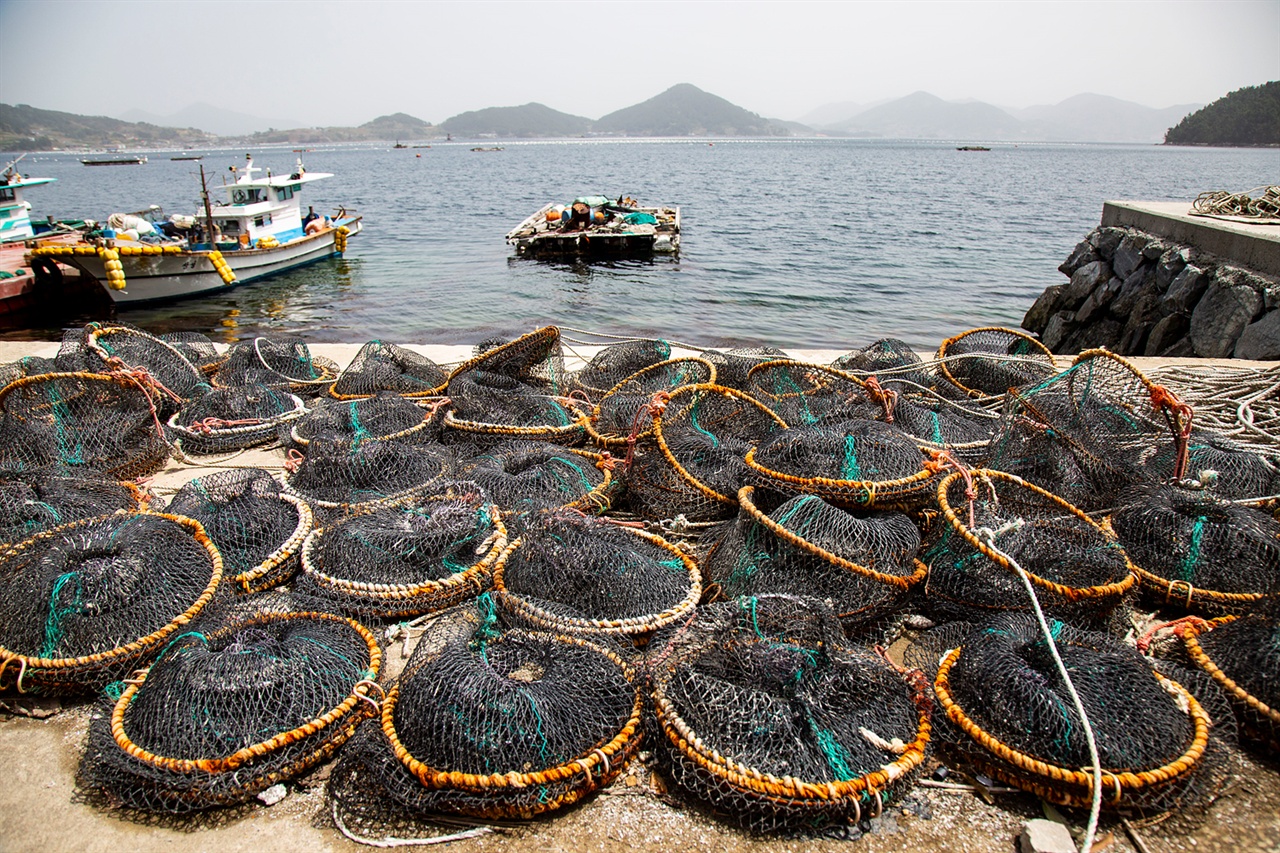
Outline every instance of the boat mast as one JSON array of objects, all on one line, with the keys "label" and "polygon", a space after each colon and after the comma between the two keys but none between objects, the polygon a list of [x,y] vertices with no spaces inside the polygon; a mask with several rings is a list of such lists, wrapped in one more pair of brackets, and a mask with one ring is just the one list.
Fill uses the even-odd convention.
[{"label": "boat mast", "polygon": [[211,248],[216,248],[214,232],[214,225],[211,211],[211,207],[203,164],[200,164],[200,172],[202,192],[202,197],[204,206],[206,221],[207,238]]}]

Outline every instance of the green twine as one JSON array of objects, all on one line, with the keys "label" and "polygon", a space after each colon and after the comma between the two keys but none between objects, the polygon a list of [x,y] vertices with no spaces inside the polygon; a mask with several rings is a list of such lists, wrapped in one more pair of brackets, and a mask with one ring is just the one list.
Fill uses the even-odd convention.
[{"label": "green twine", "polygon": [[354,444],[358,445],[369,439],[371,435],[362,423],[357,407],[357,403],[354,401],[349,404],[350,419],[354,432]]},{"label": "green twine", "polygon": [[115,681],[104,686],[103,692],[108,698],[114,702],[119,700],[126,688],[124,681]]},{"label": "green twine", "polygon": [[69,432],[66,428],[65,422],[72,419],[72,414],[67,404],[62,398],[55,383],[51,383],[47,386],[49,400],[55,423],[55,429],[61,458],[65,465],[84,465],[83,449],[74,439],[74,430]]},{"label": "green twine", "polygon": [[718,448],[720,444],[717,437],[702,427],[698,422],[698,411],[701,400],[690,409],[690,422],[696,431],[707,437],[710,441],[713,448]]},{"label": "green twine", "polygon": [[1195,569],[1199,562],[1204,526],[1207,520],[1206,516],[1201,515],[1197,517],[1193,528],[1190,542],[1187,553],[1180,567],[1180,579],[1189,583],[1195,574]]},{"label": "green twine", "polygon": [[[65,617],[80,611],[83,590],[78,572],[69,572],[57,577],[50,596],[50,608],[46,621],[44,642],[40,657],[45,658],[52,657],[55,649],[64,636],[62,621]],[[60,608],[58,602],[62,589],[68,582],[74,580],[75,590],[70,607]]]},{"label": "green twine", "polygon": [[814,720],[810,717],[808,722],[825,760],[837,781],[851,781],[859,775],[849,766],[852,757],[846,748],[839,742],[831,731],[819,728]]},{"label": "green twine", "polygon": [[858,481],[862,479],[862,473],[857,456],[857,438],[852,435],[845,435],[845,454],[841,469],[841,479],[852,481]]},{"label": "green twine", "polygon": [[477,598],[476,603],[483,616],[482,622],[475,632],[470,643],[472,649],[479,652],[486,665],[488,664],[487,651],[487,645],[499,636],[497,628],[497,607],[491,593],[485,592]]}]

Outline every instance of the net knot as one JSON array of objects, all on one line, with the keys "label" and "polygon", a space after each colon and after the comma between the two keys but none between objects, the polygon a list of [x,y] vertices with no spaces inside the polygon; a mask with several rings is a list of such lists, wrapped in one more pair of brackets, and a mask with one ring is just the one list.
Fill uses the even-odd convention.
[{"label": "net knot", "polygon": [[884,411],[886,423],[894,423],[894,412],[898,399],[898,393],[892,390],[883,389],[874,375],[865,378],[864,384],[871,400],[881,405]]},{"label": "net knot", "polygon": [[1164,414],[1174,438],[1176,454],[1173,476],[1175,480],[1182,480],[1185,476],[1189,453],[1189,444],[1194,414],[1193,408],[1165,386],[1153,384],[1150,389],[1150,397],[1153,407]]},{"label": "net knot", "polygon": [[1147,629],[1137,641],[1136,646],[1140,652],[1146,653],[1160,631],[1171,629],[1176,637],[1184,638],[1188,628],[1194,628],[1199,631],[1210,623],[1200,617],[1191,615],[1167,622],[1156,624]]},{"label": "net knot", "polygon": [[240,426],[248,426],[259,425],[263,423],[262,419],[254,418],[249,418],[233,420],[226,420],[212,416],[193,423],[189,426],[189,430],[205,435],[209,435],[216,430]]},{"label": "net knot", "polygon": [[283,466],[285,470],[292,474],[297,472],[305,461],[305,456],[295,448],[290,448]]},{"label": "net knot", "polygon": [[596,467],[602,470],[609,471],[614,471],[618,464],[618,460],[611,456],[611,454],[606,450],[602,451],[600,460],[596,463]]}]

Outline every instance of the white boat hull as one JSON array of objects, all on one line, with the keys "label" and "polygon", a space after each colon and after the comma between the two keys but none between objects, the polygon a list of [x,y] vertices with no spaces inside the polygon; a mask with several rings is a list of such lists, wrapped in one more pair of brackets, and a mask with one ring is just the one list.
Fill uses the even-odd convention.
[{"label": "white boat hull", "polygon": [[[103,260],[96,256],[71,256],[67,260],[98,281],[117,305],[129,306],[172,301],[207,295],[250,283],[259,279],[328,258],[343,256],[335,248],[336,229],[305,236],[273,248],[238,249],[223,252],[222,256],[236,277],[230,285],[224,281],[209,259],[207,251],[194,251],[161,255],[127,255],[120,258],[125,278],[125,289],[119,290],[109,287]],[[346,223],[349,238],[361,230],[359,219]]]}]

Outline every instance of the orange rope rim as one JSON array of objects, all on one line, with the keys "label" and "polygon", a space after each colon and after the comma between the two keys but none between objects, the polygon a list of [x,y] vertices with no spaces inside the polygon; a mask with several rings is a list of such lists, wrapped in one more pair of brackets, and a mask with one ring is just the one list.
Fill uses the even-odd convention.
[{"label": "orange rope rim", "polygon": [[[700,357],[686,357],[670,358],[647,366],[633,373],[616,384],[603,395],[595,405],[585,424],[586,431],[594,441],[608,447],[622,447],[627,445],[633,437],[630,432],[621,435],[614,433],[602,433],[597,428],[603,407],[616,395],[622,393],[623,387],[643,376],[678,363],[684,363],[705,368],[708,378],[700,382],[685,382],[662,389],[655,389],[644,395],[645,401],[640,407],[642,411],[656,392],[665,391],[669,394],[690,385],[700,385],[713,384],[716,378],[716,368],[712,363]],[[652,424],[649,429],[639,431],[634,434],[634,439],[643,440],[653,436],[656,427]],[[626,429],[630,430],[632,425],[628,424]],[[655,425],[658,416],[653,418]]]},{"label": "orange rope rim", "polygon": [[[971,334],[990,331],[1005,333],[1031,345],[1036,354],[1046,357],[1048,361],[1047,365],[1052,371],[1057,372],[1056,362],[1053,353],[1039,341],[1021,332],[1004,327],[988,326],[970,329],[943,341],[936,354],[941,371],[946,380],[961,390],[972,399],[992,399],[999,396],[969,388],[952,375],[948,367],[946,351],[948,347]],[[974,352],[973,356],[989,355],[997,358],[1000,353],[990,353]],[[1019,356],[1016,358],[1032,358],[1029,356]]]},{"label": "orange rope rim", "polygon": [[273,553],[255,567],[232,578],[246,593],[257,591],[265,587],[255,589],[253,584],[286,562],[294,556],[312,530],[314,518],[311,508],[306,502],[293,495],[283,492],[277,495],[278,499],[292,506],[297,514],[298,522],[293,532]]},{"label": "orange rope rim", "polygon": [[1235,620],[1238,616],[1230,615],[1209,621],[1207,625],[1188,624],[1183,631],[1183,640],[1189,655],[1197,666],[1206,672],[1222,687],[1239,702],[1247,706],[1253,711],[1266,718],[1275,726],[1280,726],[1280,709],[1271,707],[1243,689],[1211,660],[1198,641],[1198,635]]},{"label": "orange rope rim", "polygon": [[[372,436],[363,440],[370,441],[389,441],[409,436],[424,429],[430,424],[433,413],[427,413],[421,421],[412,426],[387,435],[379,436]],[[307,447],[311,442],[312,438],[301,436],[297,430],[298,424],[291,427],[290,436],[292,441],[300,446]]]},{"label": "orange rope rim", "polygon": [[[1123,596],[1138,580],[1136,570],[1125,551],[1117,545],[1127,568],[1127,575],[1119,581],[1088,587],[1072,587],[1054,582],[1027,571],[1027,576],[1035,584],[1073,602],[1083,599],[1097,599]],[[1114,544],[1114,538],[1108,535],[1103,527],[1064,499],[1015,475],[991,469],[978,469],[968,472],[973,479],[1002,480],[1048,499],[1070,515],[1084,522],[1106,541]],[[947,492],[951,485],[964,475],[960,472],[952,472],[938,484],[937,499],[948,522],[968,543],[1004,569],[1013,572],[1013,568],[1006,559],[995,553],[967,527],[947,498]]]},{"label": "orange rope rim", "polygon": [[560,329],[555,326],[546,326],[526,334],[506,343],[477,355],[455,368],[449,375],[450,380],[460,374],[483,366],[486,362],[492,361],[497,355],[543,343],[550,348],[560,342]]},{"label": "orange rope rim", "polygon": [[[419,781],[424,787],[435,790],[461,789],[468,790],[517,789],[569,781],[579,774],[585,774],[588,785],[597,779],[602,785],[622,771],[626,761],[614,763],[608,760],[621,752],[625,757],[638,742],[643,704],[643,694],[637,687],[632,710],[622,729],[602,746],[597,746],[583,756],[553,767],[530,772],[497,773],[485,775],[437,770],[416,759],[402,744],[395,726],[394,714],[400,688],[399,683],[388,690],[381,712],[381,725],[396,757]],[[511,632],[554,642],[569,643],[590,650],[606,658],[620,668],[627,681],[635,687],[635,673],[620,657],[610,650],[576,637],[534,632]],[[593,768],[604,762],[610,767],[605,774],[592,777]]]},{"label": "orange rope rim", "polygon": [[42,658],[16,654],[0,645],[0,676],[10,661],[17,661],[30,672],[42,670],[58,671],[79,667],[107,664],[115,660],[143,653],[156,646],[200,613],[213,597],[222,577],[223,561],[220,553],[199,522],[183,516],[147,511],[135,511],[110,514],[77,521],[40,533],[16,546],[5,555],[7,559],[43,541],[95,523],[117,518],[148,516],[163,519],[189,529],[193,537],[209,554],[212,568],[210,582],[194,603],[165,626],[137,640],[109,651],[75,658]]},{"label": "orange rope rim", "polygon": [[[778,777],[744,765],[708,746],[684,721],[665,694],[662,685],[655,685],[653,695],[656,717],[665,735],[678,752],[691,760],[704,772],[750,794],[776,800],[797,801],[803,804],[835,801],[864,795],[875,795],[912,771],[923,762],[931,734],[931,712],[927,695],[924,690],[913,690],[913,701],[917,708],[917,730],[915,738],[895,760],[854,780],[814,783],[791,777]],[[679,663],[673,662],[668,669],[673,672]]]},{"label": "orange rope rim", "polygon": [[755,490],[754,486],[744,486],[738,493],[738,503],[752,518],[782,540],[826,562],[877,582],[905,591],[923,579],[927,573],[927,567],[919,560],[913,558],[914,570],[910,575],[894,575],[880,572],[845,559],[834,553],[826,550],[796,534],[772,519],[755,505],[752,499]]},{"label": "orange rope rim", "polygon": [[[327,528],[317,528],[307,537],[302,549],[302,571],[320,586],[343,594],[375,599],[400,600],[455,591],[474,584],[479,589],[484,586],[481,576],[504,563],[513,547],[507,540],[507,531],[497,508],[490,507],[494,530],[498,537],[482,559],[461,572],[457,572],[445,578],[428,580],[412,584],[377,584],[346,580],[321,571],[317,566],[313,555],[317,544],[326,532]],[[430,500],[443,500],[446,498],[437,496]]]},{"label": "orange rope rim", "polygon": [[844,480],[822,477],[802,477],[772,470],[755,461],[756,446],[747,452],[744,462],[757,473],[777,483],[783,483],[801,492],[814,494],[839,500],[850,499],[865,507],[881,506],[899,500],[915,496],[928,489],[929,481],[936,476],[936,472],[925,465],[923,457],[921,470],[915,474],[889,481],[860,481]]},{"label": "orange rope rim", "polygon": [[473,433],[549,440],[553,438],[572,438],[586,431],[587,416],[570,407],[565,407],[567,413],[571,412],[579,415],[574,421],[565,425],[529,426],[514,426],[492,423],[463,420],[455,416],[452,410],[446,412],[443,422],[445,427]]},{"label": "orange rope rim", "polygon": [[[666,416],[664,412],[654,416],[652,433],[662,454],[681,479],[705,496],[717,502],[732,505],[736,503],[736,496],[723,495],[706,486],[691,474],[678,460],[668,446],[663,430],[663,423]],[[670,393],[671,399],[684,394],[718,394],[732,398],[756,407],[785,430],[788,426],[780,417],[767,406],[747,393],[711,382],[679,387]],[[687,411],[697,404],[698,399],[694,399],[683,411]]]},{"label": "orange rope rim", "polygon": [[[1019,769],[1038,777],[1085,789],[1092,789],[1093,774],[1084,770],[1074,770],[1050,764],[1010,747],[985,731],[967,715],[950,694],[949,672],[962,653],[962,647],[948,652],[942,660],[934,684],[934,691],[949,720],[986,751]],[[1187,713],[1192,718],[1193,734],[1191,743],[1179,757],[1157,768],[1138,772],[1102,770],[1104,789],[1110,788],[1116,791],[1112,806],[1120,802],[1124,789],[1133,792],[1182,777],[1196,768],[1207,746],[1211,721],[1194,696],[1179,684],[1156,673],[1152,674],[1157,680],[1172,688],[1188,705]]]},{"label": "orange rope rim", "polygon": [[[495,567],[493,580],[495,592],[503,606],[519,613],[544,627],[560,631],[600,633],[618,635],[631,635],[649,632],[670,624],[690,614],[698,604],[702,594],[702,579],[697,563],[683,551],[660,536],[634,528],[621,528],[625,533],[646,541],[666,551],[681,560],[690,583],[689,590],[684,599],[675,605],[656,614],[605,620],[569,617],[552,613],[527,601],[520,595],[505,588],[504,579],[507,558]],[[509,551],[514,554],[520,543],[518,538]]]},{"label": "orange rope rim", "polygon": [[[249,620],[236,628],[278,621],[313,619],[344,624],[355,630],[366,643],[370,654],[369,665],[365,670],[373,675],[357,682],[343,702],[326,713],[301,726],[241,749],[229,756],[217,759],[182,759],[155,755],[134,743],[125,732],[124,718],[130,704],[149,676],[152,667],[143,670],[132,680],[114,705],[111,718],[111,731],[116,744],[134,759],[172,772],[185,773],[196,771],[215,773],[234,771],[246,763],[320,732],[347,714],[361,702],[371,700],[368,694],[369,684],[376,686],[376,679],[381,666],[381,654],[377,639],[372,632],[354,620],[323,612],[300,612],[294,613],[266,614]],[[228,633],[235,628],[227,628],[217,633]]]}]

